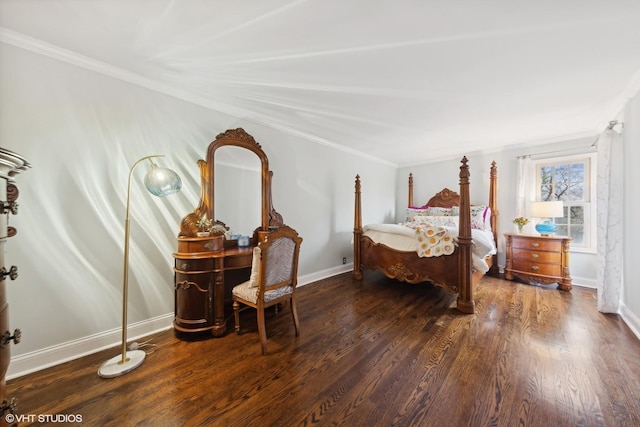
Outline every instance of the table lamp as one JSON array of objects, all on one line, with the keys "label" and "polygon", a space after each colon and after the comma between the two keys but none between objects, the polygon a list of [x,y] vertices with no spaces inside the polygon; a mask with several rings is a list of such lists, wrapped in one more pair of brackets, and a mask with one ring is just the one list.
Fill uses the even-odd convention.
[{"label": "table lamp", "polygon": [[557,229],[557,225],[551,221],[551,218],[562,217],[564,216],[563,207],[563,201],[538,201],[536,202],[531,202],[530,209],[530,216],[536,218],[540,218],[544,219],[534,227],[542,236],[547,236],[553,234]]}]

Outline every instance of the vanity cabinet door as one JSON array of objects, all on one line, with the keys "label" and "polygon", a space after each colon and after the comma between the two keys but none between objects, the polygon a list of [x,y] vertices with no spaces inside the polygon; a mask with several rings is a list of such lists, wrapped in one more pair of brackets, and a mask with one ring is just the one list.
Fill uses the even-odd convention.
[{"label": "vanity cabinet door", "polygon": [[213,259],[175,259],[175,308],[174,327],[177,331],[186,332],[197,332],[211,329],[214,324],[213,305],[214,291]]}]

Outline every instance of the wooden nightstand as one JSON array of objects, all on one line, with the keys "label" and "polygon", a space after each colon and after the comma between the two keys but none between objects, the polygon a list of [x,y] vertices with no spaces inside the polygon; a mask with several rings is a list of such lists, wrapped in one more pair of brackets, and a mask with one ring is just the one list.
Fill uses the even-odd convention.
[{"label": "wooden nightstand", "polygon": [[569,251],[571,238],[564,236],[550,236],[530,235],[505,233],[506,245],[506,255],[505,278],[512,281],[515,276],[525,281],[543,284],[549,284],[558,283],[558,288],[569,292],[572,288],[569,265]]}]

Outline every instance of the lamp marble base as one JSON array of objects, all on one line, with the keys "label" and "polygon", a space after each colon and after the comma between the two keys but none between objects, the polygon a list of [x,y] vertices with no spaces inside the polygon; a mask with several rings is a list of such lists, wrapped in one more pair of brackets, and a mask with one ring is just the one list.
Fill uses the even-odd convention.
[{"label": "lamp marble base", "polygon": [[108,360],[102,364],[98,371],[99,376],[105,378],[113,378],[128,373],[142,364],[146,355],[145,351],[141,350],[132,350],[126,352],[126,359],[124,363],[122,363],[122,355],[120,354]]}]

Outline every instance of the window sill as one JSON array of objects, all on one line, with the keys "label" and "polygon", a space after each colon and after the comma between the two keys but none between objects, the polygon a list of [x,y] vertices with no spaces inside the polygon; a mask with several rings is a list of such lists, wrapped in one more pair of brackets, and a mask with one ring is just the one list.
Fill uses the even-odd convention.
[{"label": "window sill", "polygon": [[578,253],[591,254],[596,255],[597,253],[596,249],[594,248],[578,248],[570,247],[569,252],[572,253]]}]

